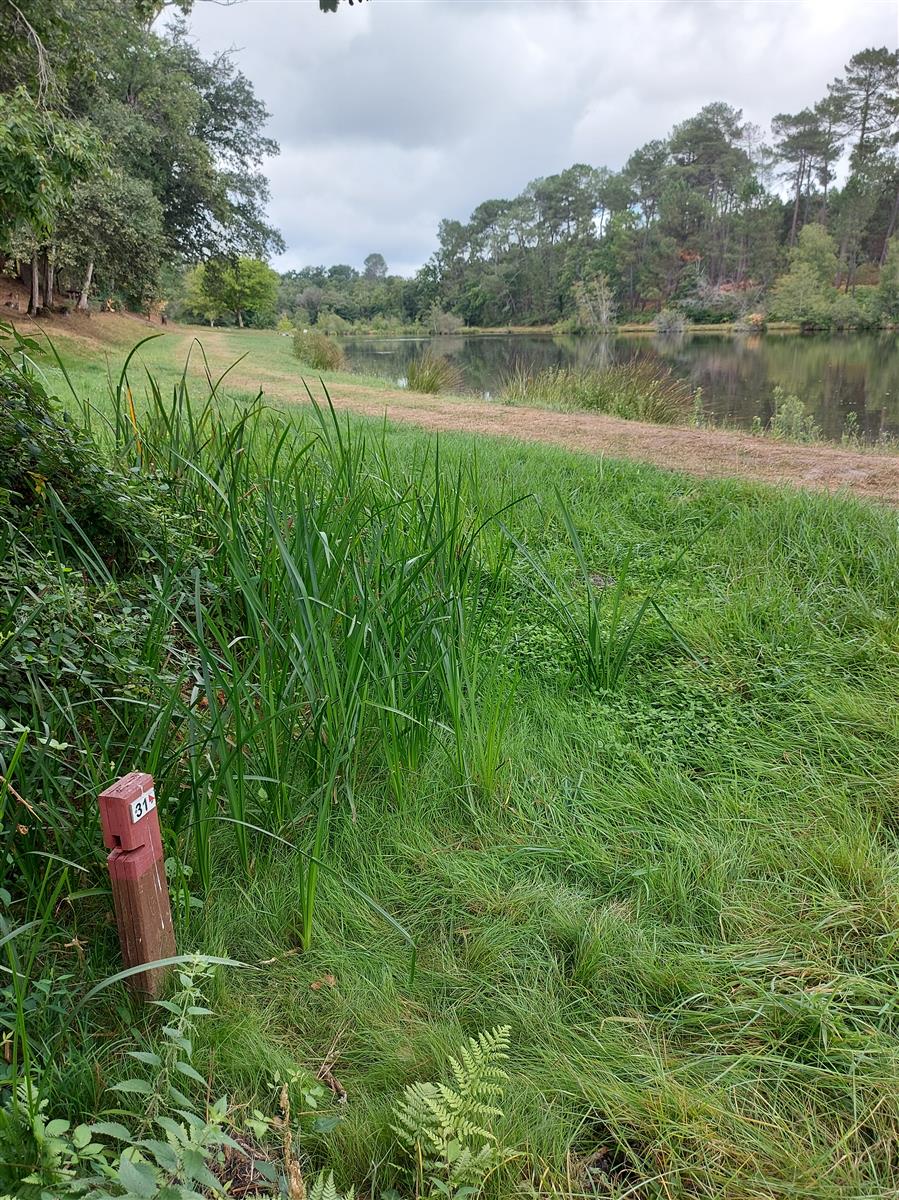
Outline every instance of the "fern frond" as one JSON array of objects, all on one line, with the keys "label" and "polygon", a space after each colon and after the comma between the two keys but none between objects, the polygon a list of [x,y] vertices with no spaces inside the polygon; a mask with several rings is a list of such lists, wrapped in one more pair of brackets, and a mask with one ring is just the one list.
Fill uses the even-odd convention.
[{"label": "fern frond", "polygon": [[492,1120],[503,1115],[499,1105],[507,1075],[500,1064],[507,1059],[510,1040],[510,1027],[502,1026],[469,1039],[460,1049],[458,1058],[450,1058],[450,1069],[454,1084],[417,1083],[407,1086],[394,1111],[393,1130],[402,1144],[412,1153],[416,1165],[420,1191],[427,1178],[429,1195],[452,1197],[476,1193],[499,1159],[497,1140],[491,1128]]},{"label": "fern frond", "polygon": [[308,1200],[353,1200],[354,1194],[353,1187],[344,1195],[338,1192],[335,1185],[333,1171],[326,1176],[323,1172],[317,1177],[308,1193]]}]

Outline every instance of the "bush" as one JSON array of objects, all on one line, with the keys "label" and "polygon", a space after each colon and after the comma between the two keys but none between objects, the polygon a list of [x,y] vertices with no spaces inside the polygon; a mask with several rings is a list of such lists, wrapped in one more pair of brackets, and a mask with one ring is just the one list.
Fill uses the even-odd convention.
[{"label": "bush", "polygon": [[31,538],[37,537],[45,518],[66,530],[76,545],[90,543],[109,566],[129,567],[137,556],[141,539],[155,527],[156,499],[152,482],[106,468],[97,446],[86,433],[76,430],[47,394],[35,376],[17,367],[6,353],[0,351],[0,512],[13,526],[28,528]]},{"label": "bush", "polygon": [[674,376],[670,369],[661,367],[647,359],[636,357],[626,363],[615,364],[604,370],[565,368],[551,368],[532,374],[519,365],[505,380],[501,397],[505,403],[526,403],[555,408],[597,411],[624,418],[663,424],[675,424],[685,419],[692,406],[692,396],[688,383]]},{"label": "bush", "polygon": [[331,337],[317,329],[307,330],[298,329],[294,335],[293,344],[294,355],[303,365],[320,371],[339,370],[344,364],[344,354],[340,345]]},{"label": "bush", "polygon": [[428,319],[429,331],[434,334],[441,335],[451,335],[459,332],[464,326],[464,321],[455,314],[444,311],[435,303],[431,308]]},{"label": "bush", "polygon": [[444,391],[460,390],[462,382],[462,375],[458,367],[447,359],[436,354],[429,349],[410,362],[407,368],[407,387],[413,391],[434,394]]},{"label": "bush", "polygon": [[662,334],[682,334],[687,328],[689,323],[683,313],[676,310],[666,308],[661,310],[652,321],[655,331]]},{"label": "bush", "polygon": [[779,385],[774,388],[773,396],[774,404],[774,413],[767,427],[767,431],[773,438],[802,443],[814,443],[820,439],[820,430],[815,424],[812,416],[806,412],[804,403],[798,395],[788,393]]},{"label": "bush", "polygon": [[335,336],[351,332],[353,327],[351,323],[337,313],[329,311],[323,311],[319,313],[316,324],[316,328],[323,333]]}]

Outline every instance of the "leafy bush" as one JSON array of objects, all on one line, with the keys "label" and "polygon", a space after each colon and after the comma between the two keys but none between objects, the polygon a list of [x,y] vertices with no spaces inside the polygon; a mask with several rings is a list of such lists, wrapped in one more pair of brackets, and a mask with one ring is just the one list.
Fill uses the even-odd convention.
[{"label": "leafy bush", "polygon": [[626,363],[614,364],[603,370],[584,368],[548,368],[533,374],[519,364],[505,379],[501,395],[504,402],[532,404],[563,409],[597,411],[624,418],[664,424],[678,423],[686,419],[692,404],[692,395],[688,384],[674,375],[671,371],[645,358],[635,357]]},{"label": "leafy bush", "polygon": [[439,335],[451,335],[459,332],[464,326],[464,320],[455,314],[444,311],[436,302],[431,307],[428,318],[428,326],[431,333]]},{"label": "leafy bush", "polygon": [[802,443],[812,443],[820,440],[820,430],[815,424],[812,415],[807,413],[803,401],[796,394],[789,394],[779,385],[773,390],[774,412],[767,426],[767,431],[773,438]]},{"label": "leafy bush", "polygon": [[0,514],[16,526],[27,527],[31,540],[39,538],[43,526],[51,515],[66,533],[72,551],[92,552],[107,567],[129,567],[136,558],[142,540],[154,532],[159,534],[160,496],[152,480],[114,470],[105,465],[99,448],[87,433],[74,427],[68,416],[58,409],[36,376],[27,367],[20,368],[7,351],[0,349]]},{"label": "leafy bush", "polygon": [[341,346],[331,337],[317,329],[298,329],[294,335],[293,344],[294,354],[303,365],[320,371],[339,370],[344,366],[344,354]]},{"label": "leafy bush", "polygon": [[458,390],[462,383],[462,375],[458,367],[447,359],[428,349],[410,362],[407,368],[407,387],[413,391],[434,394],[444,391]]},{"label": "leafy bush", "polygon": [[352,330],[352,323],[333,311],[324,310],[319,312],[315,327],[323,333],[334,336],[347,333]]}]

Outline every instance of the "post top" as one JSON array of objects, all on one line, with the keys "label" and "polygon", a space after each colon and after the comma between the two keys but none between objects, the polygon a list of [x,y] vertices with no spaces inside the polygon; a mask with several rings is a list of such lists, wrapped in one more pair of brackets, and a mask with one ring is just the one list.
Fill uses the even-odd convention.
[{"label": "post top", "polygon": [[99,795],[99,804],[104,843],[108,849],[128,851],[151,845],[161,853],[161,843],[154,782],[152,776],[146,772],[133,771],[118,780]]}]

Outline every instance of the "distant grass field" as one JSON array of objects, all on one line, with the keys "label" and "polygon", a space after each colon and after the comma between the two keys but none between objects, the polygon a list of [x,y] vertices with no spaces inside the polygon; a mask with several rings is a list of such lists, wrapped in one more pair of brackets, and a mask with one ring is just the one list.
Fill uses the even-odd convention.
[{"label": "distant grass field", "polygon": [[[729,481],[703,482],[648,467],[453,433],[436,441],[417,431],[352,417],[340,426],[359,451],[358,477],[402,490],[438,478],[473,530],[489,524],[478,588],[491,597],[488,620],[477,627],[477,682],[515,699],[493,727],[499,749],[487,787],[482,738],[494,707],[453,741],[452,702],[396,779],[377,724],[390,708],[368,711],[351,796],[331,812],[330,864],[319,876],[314,943],[301,951],[307,862],[292,851],[253,838],[249,870],[225,827],[211,841],[212,886],[198,885],[184,946],[263,965],[253,972],[222,972],[196,1060],[236,1105],[273,1112],[277,1076],[301,1068],[338,1078],[347,1102],[320,1101],[337,1120],[303,1136],[303,1160],[376,1197],[405,1184],[391,1127],[391,1108],[406,1083],[440,1077],[463,1036],[504,1023],[512,1027],[511,1081],[497,1131],[508,1160],[485,1184],[488,1197],[881,1197],[895,1194],[899,1175],[899,853],[894,816],[899,778],[899,543],[895,513],[870,505]],[[586,594],[562,506],[578,533],[595,593],[617,592],[630,615],[648,594],[658,599],[637,631],[617,688],[589,687],[578,645],[534,562],[581,621]],[[122,1059],[123,1026],[104,1041],[76,1029],[56,1071],[51,1111],[95,1113],[111,1104],[103,1086]],[[256,642],[239,578],[210,530],[209,601],[230,635]],[[247,531],[265,510],[253,495],[273,468],[259,439],[239,503]],[[292,538],[305,499],[302,475],[277,481],[279,537]],[[157,340],[140,357],[164,384],[178,378],[181,343]],[[94,360],[65,352],[75,390],[97,395],[104,369]],[[319,436],[307,410],[275,405],[293,446]],[[410,983],[408,946],[360,894],[364,892],[408,930],[418,947],[418,970]],[[273,368],[288,369],[290,339],[252,334]],[[112,969],[108,936],[83,964],[66,958],[75,974]],[[305,845],[310,814],[300,803],[280,832]],[[379,560],[379,540],[366,524],[358,564]],[[368,596],[375,607],[391,585],[386,578]],[[197,512],[215,505],[197,482]],[[349,648],[342,646],[338,678],[347,679]],[[340,511],[356,484],[340,488]]]}]

